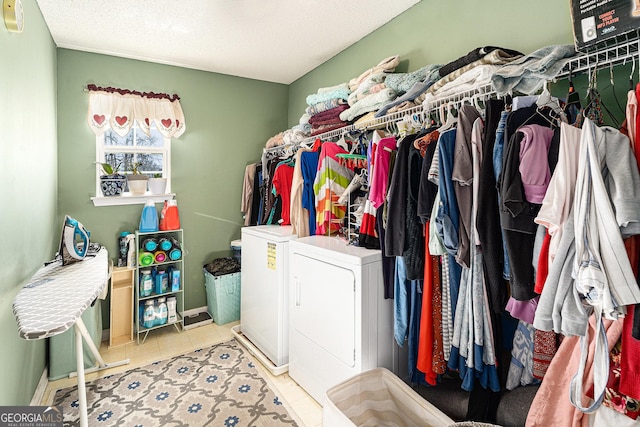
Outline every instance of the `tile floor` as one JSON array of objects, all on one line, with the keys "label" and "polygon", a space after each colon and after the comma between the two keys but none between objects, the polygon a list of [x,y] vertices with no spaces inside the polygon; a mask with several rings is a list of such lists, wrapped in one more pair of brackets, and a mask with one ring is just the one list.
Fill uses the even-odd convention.
[{"label": "tile floor", "polygon": [[[174,328],[164,328],[156,330],[150,332],[144,344],[139,346],[135,343],[109,349],[108,342],[101,342],[100,353],[106,363],[114,362],[129,358],[129,364],[97,372],[86,374],[87,381],[106,375],[125,371],[135,367],[146,365],[155,361],[165,359],[201,348],[230,340],[233,336],[230,329],[240,322],[233,322],[220,326],[214,323],[187,330],[179,333]],[[293,417],[297,419],[302,427],[320,427],[322,423],[322,407],[285,373],[275,377],[256,360],[255,363],[273,388],[288,405]],[[75,378],[65,378],[49,382],[43,397],[42,405],[51,404],[56,390],[78,384]],[[253,357],[246,350],[247,357]]]}]

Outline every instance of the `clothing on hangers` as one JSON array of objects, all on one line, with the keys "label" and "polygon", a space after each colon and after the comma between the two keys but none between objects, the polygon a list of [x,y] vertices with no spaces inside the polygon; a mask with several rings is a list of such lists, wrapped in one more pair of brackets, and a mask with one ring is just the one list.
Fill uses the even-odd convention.
[{"label": "clothing on hangers", "polygon": [[278,218],[273,222],[282,225],[290,225],[290,212],[291,192],[294,168],[292,159],[279,163],[275,169],[272,181],[273,191],[275,196],[280,198],[281,202],[281,211],[280,218]]},{"label": "clothing on hangers", "polygon": [[244,223],[245,227],[251,225],[251,221],[253,206],[253,197],[254,189],[258,191],[256,187],[254,187],[257,162],[246,166],[244,175],[242,192],[241,197],[241,202],[240,211],[243,215]]},{"label": "clothing on hangers", "polygon": [[304,188],[304,178],[302,168],[302,154],[311,150],[306,149],[299,149],[295,155],[290,194],[289,216],[292,227],[292,233],[300,237],[305,237],[310,235],[309,224],[309,210],[304,208],[303,198]]},{"label": "clothing on hangers", "polygon": [[471,213],[473,198],[472,196],[473,190],[472,184],[473,180],[473,166],[471,140],[473,125],[476,119],[481,118],[479,113],[472,105],[462,105],[458,112],[458,119],[454,153],[453,160],[452,175],[453,187],[458,206],[460,220],[458,234],[458,250],[456,256],[456,261],[465,267],[469,267],[470,259],[470,255]]},{"label": "clothing on hangers", "polygon": [[[430,382],[438,383],[434,358],[449,359],[451,366],[460,373],[467,388],[480,383],[490,388],[499,388],[490,367],[481,379],[475,376],[485,366],[494,366],[502,345],[496,341],[503,331],[496,321],[508,305],[512,315],[530,301],[507,301],[505,277],[511,279],[512,290],[528,283],[529,269],[523,270],[520,265],[540,265],[528,225],[538,230],[537,221],[527,221],[526,230],[508,228],[519,227],[519,219],[536,217],[536,205],[544,205],[544,199],[551,190],[554,174],[553,146],[560,151],[563,147],[549,138],[559,138],[567,125],[557,107],[573,122],[571,111],[579,111],[581,103],[570,76],[570,87],[565,106],[545,88],[530,107],[520,108],[521,97],[512,98],[510,93],[502,99],[490,99],[490,95],[474,95],[473,91],[440,101],[441,120],[432,120],[439,110],[423,106],[423,123],[417,135],[408,135],[417,127],[409,115],[376,121],[371,118],[381,112],[365,115],[357,142],[341,147],[350,154],[368,154],[369,206],[363,206],[359,245],[367,247],[370,237],[382,248],[384,261],[393,261],[393,268],[383,267],[385,297],[394,296],[393,285],[389,291],[388,279],[400,273],[394,268],[401,264],[406,274],[404,286],[395,285],[406,314],[403,336],[410,342],[412,378],[422,380],[418,371],[428,373]],[[485,119],[480,148],[451,142],[451,138],[462,139],[466,128],[465,109],[474,107],[478,114],[474,126],[481,117]],[[336,232],[330,222],[337,220],[336,204],[323,205],[323,201],[334,202],[339,189],[328,198],[320,194],[318,212],[309,219],[324,221],[325,231]],[[532,378],[545,370],[545,362],[538,361],[540,368],[536,372],[535,343],[528,342],[526,358],[513,357],[524,367],[520,378]],[[434,342],[423,348],[423,337],[433,337],[410,322],[424,322],[442,334],[442,352],[433,349]],[[435,261],[427,250],[431,246],[414,238],[423,234],[436,228],[428,242],[444,241],[445,255]],[[442,281],[439,324],[435,316],[436,289],[427,287],[427,278],[437,268]],[[392,161],[396,155],[396,168],[406,168],[405,189],[399,189]],[[522,188],[517,201],[498,192],[519,182]],[[507,237],[503,238],[499,211],[504,204],[511,218],[506,227]],[[458,225],[455,247],[450,233],[453,227],[452,203],[456,203]],[[416,241],[428,269],[421,270],[414,261]],[[322,162],[353,169],[361,166],[342,159],[332,164],[324,156]],[[420,170],[420,180],[416,193],[410,171]],[[339,144],[356,137],[340,130],[329,135],[342,135]],[[604,115],[605,110],[588,104],[587,112]],[[387,251],[388,241],[399,251],[399,256]],[[426,366],[419,366],[425,350],[434,352],[426,356]],[[329,125],[319,116],[314,121],[320,125]],[[486,292],[486,302],[473,298]],[[333,190],[325,176],[324,189]],[[319,174],[330,173],[321,164]],[[366,129],[375,126],[379,129],[373,134]],[[508,345],[512,341],[507,332],[504,337]],[[486,112],[479,112],[482,98]],[[462,233],[469,238],[468,243],[461,241]],[[337,180],[354,183],[358,177],[357,173],[351,181]],[[556,335],[552,333],[544,336],[550,340]],[[504,251],[510,251],[514,259],[508,257]],[[398,193],[404,198],[398,205]],[[558,165],[559,177],[564,166]],[[543,359],[551,356],[538,352]],[[422,294],[418,280],[423,282]],[[471,204],[471,214],[465,207]],[[548,245],[553,250],[550,235]],[[559,157],[568,156],[561,151]]]},{"label": "clothing on hangers", "polygon": [[370,175],[369,196],[372,206],[376,209],[382,206],[387,195],[387,185],[390,167],[391,152],[396,150],[397,143],[395,137],[387,137],[379,140],[377,144],[378,146],[375,153],[375,167],[372,175]]},{"label": "clothing on hangers", "polygon": [[319,152],[315,151],[303,151],[300,158],[300,167],[303,179],[302,202],[302,208],[308,211],[309,223],[309,235],[316,235],[316,203],[314,189],[313,187],[318,168],[319,156]]},{"label": "clothing on hangers", "polygon": [[502,313],[507,299],[504,271],[504,254],[502,234],[499,218],[499,209],[497,183],[493,160],[499,155],[499,163],[500,169],[502,164],[502,150],[499,154],[493,150],[503,142],[504,129],[508,112],[505,111],[505,101],[498,99],[488,100],[487,106],[484,136],[478,186],[478,210],[476,224],[480,241],[483,249],[483,263],[485,272],[488,297],[492,312]]},{"label": "clothing on hangers", "polygon": [[340,227],[338,222],[344,218],[346,214],[346,207],[335,203],[353,177],[354,172],[346,167],[340,165],[335,154],[341,153],[345,154],[348,152],[335,143],[329,142],[323,143],[319,158],[319,163],[314,182],[314,192],[316,200],[316,234],[325,235],[330,235],[339,231]]}]

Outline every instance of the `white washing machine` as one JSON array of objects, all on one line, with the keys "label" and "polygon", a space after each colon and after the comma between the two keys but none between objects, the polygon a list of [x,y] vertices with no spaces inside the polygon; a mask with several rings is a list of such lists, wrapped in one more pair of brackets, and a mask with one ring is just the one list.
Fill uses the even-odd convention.
[{"label": "white washing machine", "polygon": [[290,301],[289,375],[319,403],[323,405],[327,389],[359,373],[377,367],[384,367],[393,371],[397,350],[393,337],[393,302],[384,298],[381,259],[381,252],[349,245],[337,237],[319,236],[310,236],[291,241],[289,245],[290,279],[291,292]]},{"label": "white washing machine", "polygon": [[289,323],[288,308],[289,289],[288,282],[288,243],[296,237],[291,226],[265,225],[242,228],[242,248],[240,327],[241,333],[265,355],[273,365],[267,368],[286,367],[272,371],[277,375],[285,371],[289,359],[288,330]]}]

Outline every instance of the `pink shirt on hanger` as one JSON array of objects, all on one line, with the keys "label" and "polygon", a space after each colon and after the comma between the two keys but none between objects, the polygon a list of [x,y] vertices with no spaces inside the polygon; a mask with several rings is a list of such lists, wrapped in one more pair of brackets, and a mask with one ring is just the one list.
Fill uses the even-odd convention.
[{"label": "pink shirt on hanger", "polygon": [[371,179],[370,186],[369,199],[375,209],[376,209],[384,203],[386,195],[390,161],[390,156],[392,151],[396,150],[396,139],[393,137],[387,137],[379,140],[375,155],[373,173]]}]

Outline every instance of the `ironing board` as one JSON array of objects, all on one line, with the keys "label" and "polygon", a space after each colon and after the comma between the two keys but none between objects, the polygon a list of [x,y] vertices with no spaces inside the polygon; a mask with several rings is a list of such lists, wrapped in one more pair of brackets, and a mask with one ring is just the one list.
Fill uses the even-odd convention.
[{"label": "ironing board", "polygon": [[20,336],[27,340],[43,339],[65,332],[73,326],[75,330],[75,341],[78,390],[80,409],[80,424],[84,427],[88,425],[85,379],[82,338],[87,344],[99,366],[86,370],[87,372],[119,366],[129,363],[129,359],[108,364],[104,362],[90,336],[81,318],[82,314],[105,289],[109,278],[109,262],[107,248],[101,248],[94,257],[64,266],[58,261],[41,268],[20,291],[13,301],[13,311],[16,318]]}]

